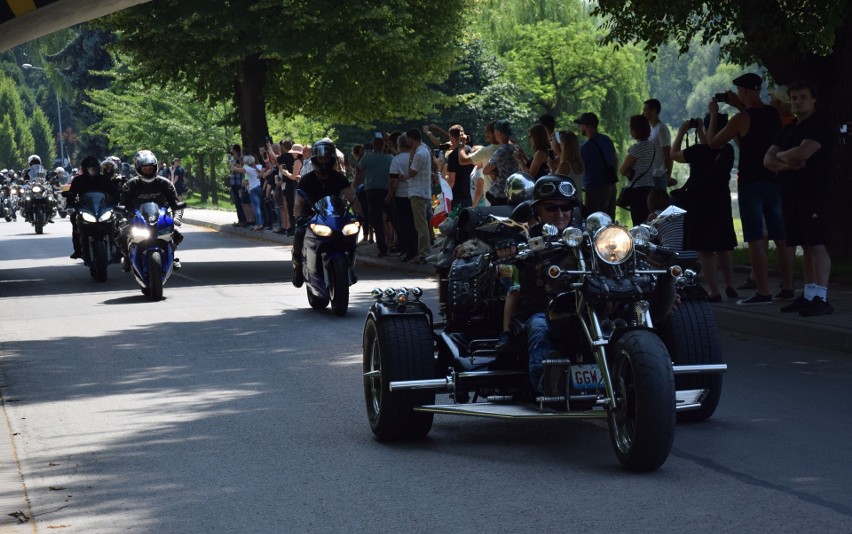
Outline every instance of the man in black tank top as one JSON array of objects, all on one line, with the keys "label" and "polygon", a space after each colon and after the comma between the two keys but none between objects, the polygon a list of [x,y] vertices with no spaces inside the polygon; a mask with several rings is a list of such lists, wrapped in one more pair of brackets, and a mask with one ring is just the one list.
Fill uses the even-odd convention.
[{"label": "man in black tank top", "polygon": [[[715,97],[709,104],[710,120],[708,135],[710,148],[720,148],[733,139],[739,147],[738,183],[738,203],[744,238],[748,245],[753,277],[756,284],[756,293],[749,298],[738,301],[737,305],[751,305],[772,304],[773,299],[789,301],[795,298],[792,282],[794,249],[787,247],[785,239],[780,188],[778,177],[763,166],[763,158],[782,126],[781,119],[775,108],[765,105],[760,98],[762,80],[758,74],[747,73],[733,80],[738,92],[726,91],[724,101],[738,108],[740,112],[733,116],[725,127],[717,131],[718,101]],[[768,237],[776,243],[782,277],[782,291],[773,297],[769,288],[767,251],[768,243],[763,230],[765,222]]]}]

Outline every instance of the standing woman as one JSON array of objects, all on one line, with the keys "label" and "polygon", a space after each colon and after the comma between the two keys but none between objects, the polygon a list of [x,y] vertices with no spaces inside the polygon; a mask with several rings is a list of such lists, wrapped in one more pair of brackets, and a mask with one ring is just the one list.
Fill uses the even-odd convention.
[{"label": "standing woman", "polygon": [[656,156],[656,147],[649,139],[651,129],[648,120],[642,115],[635,115],[630,117],[630,134],[637,142],[628,149],[628,153],[620,169],[620,173],[628,179],[628,194],[632,223],[635,226],[646,222],[649,212],[647,201],[648,195],[655,185],[652,169]]},{"label": "standing woman", "polygon": [[535,180],[550,173],[547,162],[548,160],[548,151],[550,148],[549,135],[546,128],[541,124],[536,124],[528,130],[529,139],[533,149],[533,156],[527,160],[523,150],[519,149],[515,152],[515,156],[519,164],[520,170],[530,175]]},{"label": "standing woman", "polygon": [[573,182],[578,193],[578,197],[582,203],[582,191],[585,168],[580,152],[578,136],[571,132],[563,131],[559,133],[560,141],[559,145],[561,150],[559,163],[556,167],[555,174],[569,177]]},{"label": "standing woman", "polygon": [[[678,205],[687,210],[684,219],[684,250],[698,250],[703,274],[709,289],[708,300],[720,303],[722,299],[717,279],[717,270],[721,270],[726,286],[725,293],[728,298],[738,298],[734,288],[732,251],[737,244],[733,221],[729,183],[734,160],[734,149],[728,142],[719,149],[713,149],[708,145],[704,125],[699,122],[696,126],[698,142],[684,150],[681,149],[684,137],[690,128],[690,121],[685,121],[680,127],[672,147],[672,160],[689,164],[690,170],[689,178],[681,189]],[[709,124],[709,115],[705,122]]]},{"label": "standing woman", "polygon": [[251,229],[255,231],[261,231],[263,228],[263,221],[261,209],[261,185],[258,170],[255,166],[255,157],[251,155],[245,155],[243,160],[245,175],[248,180],[248,186],[252,207],[254,214],[255,225]]}]

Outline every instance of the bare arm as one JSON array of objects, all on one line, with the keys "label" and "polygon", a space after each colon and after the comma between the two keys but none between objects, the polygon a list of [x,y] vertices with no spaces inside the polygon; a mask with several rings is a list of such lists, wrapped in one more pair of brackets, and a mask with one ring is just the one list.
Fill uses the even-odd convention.
[{"label": "bare arm", "polygon": [[684,121],[677,132],[671,152],[670,159],[680,163],[686,163],[682,148],[683,139],[689,129],[689,121]]},{"label": "bare arm", "polygon": [[348,202],[352,205],[353,211],[356,215],[362,215],[361,207],[353,188],[351,187],[347,187],[340,192]]},{"label": "bare arm", "polygon": [[632,155],[627,155],[624,161],[621,166],[619,171],[623,176],[630,177],[634,168],[636,162],[636,158]]},{"label": "bare arm", "polygon": [[806,161],[821,148],[821,144],[819,142],[809,139],[804,139],[800,145],[777,153],[777,158],[784,162],[797,168],[805,165]]}]

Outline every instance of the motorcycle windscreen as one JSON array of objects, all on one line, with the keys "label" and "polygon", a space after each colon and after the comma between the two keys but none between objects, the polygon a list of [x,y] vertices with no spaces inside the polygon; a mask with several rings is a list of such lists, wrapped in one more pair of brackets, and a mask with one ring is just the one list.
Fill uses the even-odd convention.
[{"label": "motorcycle windscreen", "polygon": [[160,207],[157,203],[153,202],[146,202],[141,205],[138,209],[138,211],[146,222],[156,222],[159,218]]},{"label": "motorcycle windscreen", "polygon": [[44,179],[46,176],[46,171],[42,165],[34,165],[27,170],[30,180]]},{"label": "motorcycle windscreen", "polygon": [[86,192],[81,197],[81,204],[82,208],[96,215],[100,215],[103,210],[106,203],[106,194],[99,192]]},{"label": "motorcycle windscreen", "polygon": [[321,199],[315,203],[313,208],[315,213],[320,216],[341,215],[345,213],[347,206],[346,200],[339,196],[328,196]]}]

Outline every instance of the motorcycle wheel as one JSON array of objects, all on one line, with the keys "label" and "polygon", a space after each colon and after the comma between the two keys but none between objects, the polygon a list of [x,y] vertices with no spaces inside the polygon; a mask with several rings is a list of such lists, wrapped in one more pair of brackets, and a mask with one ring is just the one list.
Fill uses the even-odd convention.
[{"label": "motorcycle wheel", "polygon": [[364,390],[368,420],[372,431],[380,441],[423,438],[430,432],[434,413],[413,411],[416,406],[434,404],[435,392],[428,390],[389,391],[389,382],[396,380],[430,379],[436,377],[431,328],[424,316],[418,315],[385,316],[379,322],[370,317],[365,326],[363,345]]},{"label": "motorcycle wheel", "polygon": [[307,296],[309,304],[313,309],[320,310],[324,309],[329,305],[329,300],[324,298],[313,295],[309,288],[306,287]]},{"label": "motorcycle wheel", "polygon": [[11,218],[10,216],[6,216],[4,217],[6,222],[11,222]]},{"label": "motorcycle wheel", "polygon": [[105,282],[107,279],[107,261],[105,245],[101,239],[93,242],[93,256],[92,276],[99,282]]},{"label": "motorcycle wheel", "polygon": [[162,264],[162,260],[160,252],[152,252],[149,257],[148,266],[149,277],[148,284],[150,291],[149,298],[154,301],[162,300],[163,296]]},{"label": "motorcycle wheel", "polygon": [[[723,363],[721,344],[713,310],[710,303],[702,299],[684,299],[666,319],[657,326],[662,339],[666,345],[674,365],[717,364]],[[682,422],[699,422],[710,418],[717,408],[721,395],[723,379],[723,374],[710,374],[706,375],[683,375],[674,377],[677,390],[688,390],[703,389],[707,391],[701,402],[701,409],[677,412],[677,421]]]},{"label": "motorcycle wheel", "polygon": [[666,460],[672,448],[676,419],[674,378],[670,358],[662,341],[651,331],[635,330],[624,334],[615,344],[611,358],[610,371],[617,405],[609,409],[609,425],[612,444],[617,457],[625,468],[632,471],[651,471],[660,467]]},{"label": "motorcycle wheel", "polygon": [[44,227],[42,224],[36,223],[35,224],[35,230],[36,234],[43,234],[43,231]]},{"label": "motorcycle wheel", "polygon": [[330,265],[331,275],[331,286],[329,289],[332,311],[338,316],[343,316],[346,312],[348,308],[349,298],[349,292],[348,261],[343,256],[338,256],[333,259]]},{"label": "motorcycle wheel", "polygon": [[67,215],[67,213],[65,210],[61,210],[57,213],[59,213],[60,217],[64,219]]}]

